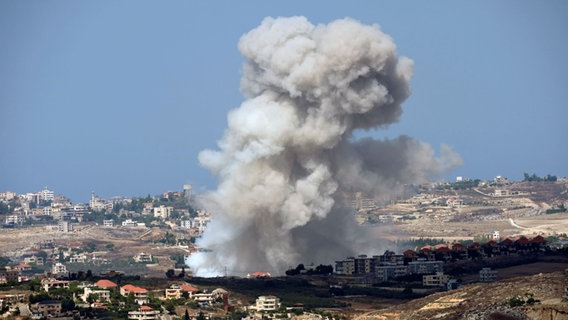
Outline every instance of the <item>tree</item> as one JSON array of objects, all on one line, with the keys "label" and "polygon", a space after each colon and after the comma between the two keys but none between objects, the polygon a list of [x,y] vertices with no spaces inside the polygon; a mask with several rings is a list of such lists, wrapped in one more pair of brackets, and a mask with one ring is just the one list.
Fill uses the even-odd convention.
[{"label": "tree", "polygon": [[173,269],[168,269],[166,273],[166,277],[169,278],[173,278],[175,275],[175,270]]},{"label": "tree", "polygon": [[187,309],[186,308],[185,313],[183,319],[184,320],[190,320],[190,317]]}]

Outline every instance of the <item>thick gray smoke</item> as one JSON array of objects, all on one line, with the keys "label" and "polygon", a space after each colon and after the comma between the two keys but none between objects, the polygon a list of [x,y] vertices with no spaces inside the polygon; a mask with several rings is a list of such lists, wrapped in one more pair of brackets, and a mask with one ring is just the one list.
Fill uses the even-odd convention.
[{"label": "thick gray smoke", "polygon": [[205,204],[213,213],[213,221],[198,244],[212,252],[192,256],[187,262],[198,275],[222,274],[226,269],[231,274],[265,271],[281,274],[287,267],[302,263],[329,263],[366,247],[377,247],[377,243],[369,243],[365,235],[355,223],[352,214],[340,203],[338,195],[343,190],[383,193],[392,192],[404,184],[425,182],[430,176],[438,174],[460,162],[460,158],[447,147],[442,147],[441,157],[437,158],[430,146],[406,136],[391,140],[354,139],[353,130],[385,127],[397,121],[402,112],[401,104],[410,94],[409,80],[412,75],[412,60],[398,56],[392,39],[381,31],[378,25],[364,25],[352,19],[341,19],[326,25],[313,25],[304,17],[267,18],[255,29],[242,36],[238,47],[245,59],[241,88],[247,100],[228,114],[228,127],[218,144],[220,151],[204,150],[199,155],[199,162],[220,178],[218,188],[207,195]]}]

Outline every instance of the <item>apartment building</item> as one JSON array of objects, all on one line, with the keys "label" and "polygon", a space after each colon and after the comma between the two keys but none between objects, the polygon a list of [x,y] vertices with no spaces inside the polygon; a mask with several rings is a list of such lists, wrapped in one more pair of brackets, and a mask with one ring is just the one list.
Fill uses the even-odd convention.
[{"label": "apartment building", "polygon": [[137,287],[133,285],[129,284],[126,285],[121,287],[120,290],[120,294],[123,296],[127,296],[131,293],[133,293],[136,302],[140,305],[146,304],[148,301],[148,290],[143,288]]},{"label": "apartment building", "polygon": [[271,296],[259,296],[256,300],[256,302],[254,308],[258,311],[274,311],[279,309],[281,305],[280,300],[278,297],[269,295]]},{"label": "apartment building", "polygon": [[423,285],[426,286],[435,286],[442,287],[446,286],[449,280],[449,276],[445,274],[442,272],[436,272],[435,274],[431,275],[423,275]]}]

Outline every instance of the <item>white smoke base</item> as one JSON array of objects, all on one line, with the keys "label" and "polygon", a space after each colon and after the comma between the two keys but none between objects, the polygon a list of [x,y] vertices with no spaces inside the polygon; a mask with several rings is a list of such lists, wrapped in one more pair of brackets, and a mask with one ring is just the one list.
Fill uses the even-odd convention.
[{"label": "white smoke base", "polygon": [[243,274],[256,271],[266,271],[277,274],[299,263],[328,263],[365,249],[382,250],[379,243],[370,242],[364,231],[355,222],[352,214],[338,200],[339,191],[349,190],[386,194],[395,192],[404,184],[427,182],[430,177],[461,163],[461,159],[448,147],[442,146],[441,156],[437,157],[429,145],[405,136],[390,140],[353,139],[353,130],[385,127],[397,121],[402,112],[401,104],[409,95],[413,61],[397,56],[395,43],[375,25],[365,25],[348,18],[315,27],[304,17],[287,18],[267,18],[256,28],[241,37],[238,47],[245,59],[241,88],[247,100],[228,114],[228,127],[218,145],[220,151],[204,150],[199,155],[199,162],[219,178],[218,189],[206,195],[206,205],[213,213],[213,220],[197,244],[212,251],[194,255],[187,261],[197,275]]}]

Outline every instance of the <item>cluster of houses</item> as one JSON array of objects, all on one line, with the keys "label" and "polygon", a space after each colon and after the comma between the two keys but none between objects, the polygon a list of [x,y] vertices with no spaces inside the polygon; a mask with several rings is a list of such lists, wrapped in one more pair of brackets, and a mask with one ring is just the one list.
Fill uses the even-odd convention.
[{"label": "cluster of houses", "polygon": [[[169,288],[158,290],[151,290],[130,284],[119,286],[115,283],[106,279],[102,279],[94,283],[81,283],[78,288],[83,288],[83,293],[76,297],[93,308],[103,309],[108,308],[111,301],[111,292],[118,292],[121,296],[132,298],[135,303],[139,305],[138,310],[129,312],[129,319],[159,319],[160,311],[152,309],[148,304],[150,291],[155,296],[163,300],[187,298],[195,301],[202,305],[208,305],[216,301],[222,301],[229,293],[225,290],[220,288],[209,292],[202,292],[197,288],[187,283],[179,284],[172,284]],[[49,300],[36,303],[31,305],[31,311],[45,316],[57,314],[61,312],[61,301]],[[67,280],[59,280],[55,278],[46,278],[41,281],[41,287],[45,292],[49,292],[55,289],[68,289],[71,282]]]},{"label": "cluster of houses", "polygon": [[[458,242],[451,244],[426,245],[418,250],[407,250],[402,254],[396,254],[392,251],[387,250],[383,255],[377,255],[370,257],[366,255],[360,255],[356,257],[351,257],[335,262],[335,275],[352,276],[351,281],[370,284],[392,281],[398,278],[410,275],[423,275],[423,285],[428,286],[444,286],[450,281],[449,277],[443,274],[445,263],[462,260],[480,260],[488,257],[527,254],[546,251],[546,240],[540,235],[530,239],[523,236],[514,239],[506,238],[501,241],[491,240],[483,244],[475,242],[468,246],[462,244]],[[483,269],[480,273],[480,281],[490,281],[495,280],[496,274],[495,270]]]}]

